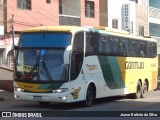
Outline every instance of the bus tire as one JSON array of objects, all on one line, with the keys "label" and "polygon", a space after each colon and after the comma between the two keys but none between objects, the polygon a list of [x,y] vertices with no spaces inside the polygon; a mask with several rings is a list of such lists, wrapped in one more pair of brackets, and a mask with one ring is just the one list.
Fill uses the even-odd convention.
[{"label": "bus tire", "polygon": [[138,81],[136,89],[136,93],[132,93],[127,95],[127,98],[136,99],[140,98],[142,93],[142,89],[140,81]]},{"label": "bus tire", "polygon": [[85,99],[84,104],[86,107],[90,107],[93,103],[95,97],[95,93],[93,92],[95,92],[93,87],[90,85],[89,85],[87,89],[86,96],[86,101]]},{"label": "bus tire", "polygon": [[148,86],[146,81],[144,81],[144,83],[142,87],[141,98],[147,97],[146,96],[146,94]]},{"label": "bus tire", "polygon": [[39,103],[41,106],[46,107],[50,105],[50,103],[48,102],[39,102]]},{"label": "bus tire", "polygon": [[136,91],[137,92],[133,94],[133,98],[136,99],[140,98],[142,93],[142,86],[140,81],[138,81]]}]

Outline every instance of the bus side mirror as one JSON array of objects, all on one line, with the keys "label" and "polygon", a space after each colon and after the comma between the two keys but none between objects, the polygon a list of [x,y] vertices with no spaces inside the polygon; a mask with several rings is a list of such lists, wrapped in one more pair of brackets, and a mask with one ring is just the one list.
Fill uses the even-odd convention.
[{"label": "bus side mirror", "polygon": [[65,49],[64,54],[64,64],[69,64],[70,62],[70,53],[72,49],[72,48],[73,47],[69,46]]}]

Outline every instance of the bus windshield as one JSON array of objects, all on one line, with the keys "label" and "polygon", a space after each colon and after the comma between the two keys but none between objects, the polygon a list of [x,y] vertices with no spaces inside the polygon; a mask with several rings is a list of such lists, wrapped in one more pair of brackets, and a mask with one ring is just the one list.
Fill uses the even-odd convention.
[{"label": "bus windshield", "polygon": [[21,34],[19,45],[17,49],[15,69],[16,70],[15,75],[17,81],[26,81],[32,82],[37,81],[41,82],[50,81],[54,82],[55,81],[63,81],[68,79],[68,66],[64,65],[64,52],[67,46],[69,46],[71,42],[71,34],[69,33],[57,33],[59,32],[54,33],[50,32],[48,33],[44,33],[40,32],[42,33],[25,33]]},{"label": "bus windshield", "polygon": [[19,49],[17,54],[16,69],[16,74],[17,80],[22,81],[27,81],[32,82],[37,81],[41,82],[52,81],[50,82],[58,81],[62,81],[67,80],[68,76],[67,78],[68,71],[67,66],[64,65],[64,50],[48,49]]},{"label": "bus windshield", "polygon": [[46,32],[43,32],[45,33],[39,32],[41,33],[25,33],[21,34],[19,47],[68,47],[66,46],[70,45],[71,41],[70,43],[71,39],[71,34],[69,33],[53,32],[55,33],[49,32],[50,33]]}]

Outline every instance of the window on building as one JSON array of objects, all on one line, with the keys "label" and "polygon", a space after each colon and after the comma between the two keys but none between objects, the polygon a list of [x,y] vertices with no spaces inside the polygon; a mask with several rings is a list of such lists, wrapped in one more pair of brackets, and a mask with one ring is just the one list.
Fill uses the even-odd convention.
[{"label": "window on building", "polygon": [[62,14],[62,0],[59,0],[59,14]]},{"label": "window on building", "polygon": [[114,28],[118,29],[118,19],[112,19],[112,28]]},{"label": "window on building", "polygon": [[139,36],[144,36],[144,26],[141,26],[140,24],[139,29]]},{"label": "window on building", "polygon": [[47,1],[45,2],[50,4],[51,2],[51,0],[45,0]]},{"label": "window on building", "polygon": [[95,8],[94,1],[88,1],[86,0],[85,3],[85,17],[87,17],[94,18],[95,16],[95,9],[94,11]]},{"label": "window on building", "polygon": [[32,6],[31,5],[31,0],[17,0],[17,8],[22,9],[24,9],[31,10]]}]

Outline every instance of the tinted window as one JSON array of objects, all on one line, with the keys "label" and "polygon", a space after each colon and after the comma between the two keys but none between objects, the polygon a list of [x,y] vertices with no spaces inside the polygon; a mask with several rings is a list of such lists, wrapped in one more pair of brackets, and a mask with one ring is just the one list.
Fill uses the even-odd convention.
[{"label": "tinted window", "polygon": [[98,50],[99,52],[99,35],[100,34],[96,33],[92,32],[94,33],[90,32],[92,33],[87,32],[86,35],[86,56],[91,55],[95,55],[99,54]]},{"label": "tinted window", "polygon": [[20,47],[67,47],[69,44],[70,46],[71,34],[69,33],[23,33],[21,36],[20,43]]},{"label": "tinted window", "polygon": [[78,52],[84,52],[84,32],[78,32],[80,33],[76,33],[74,39],[73,46],[73,50],[77,51]]}]

